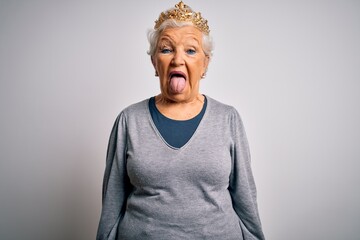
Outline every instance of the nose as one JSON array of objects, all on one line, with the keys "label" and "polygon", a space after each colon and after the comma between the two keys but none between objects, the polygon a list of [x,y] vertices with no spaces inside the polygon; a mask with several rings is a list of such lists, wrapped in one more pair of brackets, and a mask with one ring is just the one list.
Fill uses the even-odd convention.
[{"label": "nose", "polygon": [[175,51],[173,55],[172,62],[173,65],[176,66],[180,66],[184,64],[184,53],[183,53],[180,51]]}]

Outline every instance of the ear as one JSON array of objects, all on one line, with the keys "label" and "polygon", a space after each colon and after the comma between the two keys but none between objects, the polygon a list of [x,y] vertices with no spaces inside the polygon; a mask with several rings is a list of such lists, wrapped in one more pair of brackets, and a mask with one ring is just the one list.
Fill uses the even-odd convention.
[{"label": "ear", "polygon": [[205,69],[207,69],[210,61],[210,56],[205,56],[204,65]]},{"label": "ear", "polygon": [[156,71],[156,64],[153,56],[151,56],[151,61]]},{"label": "ear", "polygon": [[156,61],[155,61],[153,56],[151,56],[151,61],[154,67],[155,71],[155,77],[158,77],[159,76],[156,65]]},{"label": "ear", "polygon": [[210,56],[205,56],[204,63],[203,68],[204,66],[204,73],[206,73],[210,60]]}]

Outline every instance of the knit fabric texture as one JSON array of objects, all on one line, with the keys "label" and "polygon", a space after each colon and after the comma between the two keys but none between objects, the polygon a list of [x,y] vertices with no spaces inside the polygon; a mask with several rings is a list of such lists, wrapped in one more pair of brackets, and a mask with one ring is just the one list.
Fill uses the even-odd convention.
[{"label": "knit fabric texture", "polygon": [[221,103],[207,96],[207,107],[204,115],[195,132],[186,144],[179,148],[172,147],[163,139],[153,122],[149,110],[148,99],[130,106],[123,110],[116,119],[109,141],[103,185],[103,198],[102,211],[97,236],[97,240],[171,240],[184,239],[241,240],[264,239],[257,207],[256,194],[256,189],[250,164],[250,156],[248,144],[243,124],[239,115],[235,108]]}]

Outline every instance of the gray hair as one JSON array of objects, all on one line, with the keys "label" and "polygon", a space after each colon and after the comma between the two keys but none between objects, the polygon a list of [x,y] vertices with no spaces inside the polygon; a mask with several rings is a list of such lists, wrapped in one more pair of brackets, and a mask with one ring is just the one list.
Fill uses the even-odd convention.
[{"label": "gray hair", "polygon": [[[194,25],[190,22],[180,22],[173,19],[169,19],[165,21],[164,21],[158,29],[152,29],[148,31],[148,40],[150,45],[149,50],[147,53],[151,56],[154,56],[156,51],[158,41],[161,34],[165,29],[172,28],[178,28],[186,26],[192,26]],[[203,38],[202,40],[203,46],[203,50],[205,54],[208,58],[212,56],[213,48],[213,42],[211,36],[206,34],[202,33]]]}]

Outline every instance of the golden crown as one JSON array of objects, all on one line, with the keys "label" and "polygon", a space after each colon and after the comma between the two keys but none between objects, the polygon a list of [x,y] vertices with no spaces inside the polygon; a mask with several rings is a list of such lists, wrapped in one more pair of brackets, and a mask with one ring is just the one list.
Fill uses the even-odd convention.
[{"label": "golden crown", "polygon": [[158,29],[160,27],[163,22],[169,19],[173,19],[177,21],[186,22],[191,22],[199,29],[203,32],[207,34],[209,34],[210,31],[207,22],[207,20],[202,17],[200,12],[197,13],[192,11],[192,9],[186,5],[181,1],[179,3],[175,5],[175,8],[169,10],[161,13],[158,19],[158,20],[155,21],[155,25],[154,29]]}]

